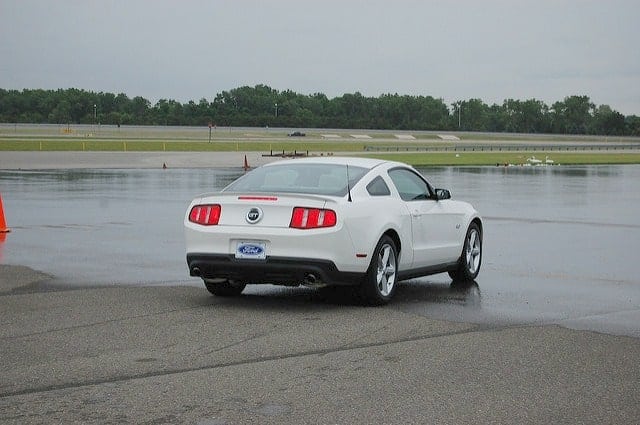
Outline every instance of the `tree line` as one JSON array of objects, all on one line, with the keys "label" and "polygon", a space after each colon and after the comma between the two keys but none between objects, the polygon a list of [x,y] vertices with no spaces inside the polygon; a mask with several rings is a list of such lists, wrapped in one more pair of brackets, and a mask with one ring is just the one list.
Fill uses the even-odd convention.
[{"label": "tree line", "polygon": [[197,103],[193,100],[183,104],[175,100],[161,99],[154,104],[140,96],[129,98],[126,94],[98,93],[75,88],[52,90],[35,89],[13,90],[0,89],[0,122],[13,123],[90,124],[201,126],[211,125],[228,126],[307,128],[331,128],[462,131],[609,135],[623,135],[640,136],[640,117],[635,115],[625,116],[607,105],[596,106],[588,96],[569,96],[550,105],[535,99],[524,100],[508,99],[501,104],[488,105],[480,99],[469,99],[448,105],[441,99],[428,96],[385,94],[378,97],[366,97],[358,92],[345,94],[331,99],[321,93],[306,95],[287,90],[279,91],[265,85],[239,87],[218,93],[212,101],[202,98]]}]

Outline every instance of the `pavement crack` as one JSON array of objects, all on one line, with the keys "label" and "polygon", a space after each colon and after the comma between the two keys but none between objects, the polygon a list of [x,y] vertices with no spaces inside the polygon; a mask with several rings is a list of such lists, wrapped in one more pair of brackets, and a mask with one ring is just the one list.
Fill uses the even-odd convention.
[{"label": "pavement crack", "polygon": [[620,314],[636,312],[640,311],[640,307],[633,307],[635,308],[621,309],[609,310],[605,310],[598,312],[592,312],[587,314],[577,315],[567,315],[566,317],[560,318],[554,321],[550,321],[550,323],[555,324],[560,324],[563,322],[569,321],[580,320],[605,316],[613,314]]},{"label": "pavement crack", "polygon": [[532,224],[551,224],[574,225],[606,227],[623,228],[636,229],[640,228],[640,225],[636,224],[622,223],[615,223],[595,221],[581,220],[555,219],[534,218],[518,217],[494,216],[484,216],[484,220],[499,221],[522,222]]},{"label": "pavement crack", "polygon": [[234,342],[226,345],[204,353],[204,354],[208,355],[225,350],[226,349],[234,347],[245,343],[253,340],[258,339],[266,335],[265,333],[260,333],[255,335],[254,335]]},{"label": "pavement crack", "polygon": [[358,341],[361,341],[373,335],[386,328],[387,328],[386,324],[385,326],[381,326],[371,330],[360,336],[338,347],[338,348],[343,349],[347,349],[351,347],[357,346]]}]

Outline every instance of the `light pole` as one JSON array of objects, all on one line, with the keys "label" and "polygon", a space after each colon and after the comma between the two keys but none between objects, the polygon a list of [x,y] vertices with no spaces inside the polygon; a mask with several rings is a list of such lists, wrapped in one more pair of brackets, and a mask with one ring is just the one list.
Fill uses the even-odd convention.
[{"label": "light pole", "polygon": [[94,134],[96,130],[97,120],[97,106],[98,105],[94,104]]},{"label": "light pole", "polygon": [[278,115],[278,105],[279,104],[275,103],[275,116],[277,119]]},{"label": "light pole", "polygon": [[459,102],[458,107],[458,113],[459,117],[458,122],[459,130],[461,127],[461,114],[462,104],[463,103]]}]

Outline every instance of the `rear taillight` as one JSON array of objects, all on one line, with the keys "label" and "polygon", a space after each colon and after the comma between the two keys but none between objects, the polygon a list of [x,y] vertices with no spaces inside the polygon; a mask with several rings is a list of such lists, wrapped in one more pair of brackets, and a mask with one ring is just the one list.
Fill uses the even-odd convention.
[{"label": "rear taillight", "polygon": [[211,205],[197,205],[192,208],[189,214],[189,221],[195,223],[206,226],[211,225],[217,225],[219,221],[221,210],[221,206],[217,204]]},{"label": "rear taillight", "polygon": [[293,210],[290,226],[291,228],[304,229],[309,229],[329,227],[335,226],[337,222],[337,218],[336,214],[333,210],[312,208],[295,207]]}]

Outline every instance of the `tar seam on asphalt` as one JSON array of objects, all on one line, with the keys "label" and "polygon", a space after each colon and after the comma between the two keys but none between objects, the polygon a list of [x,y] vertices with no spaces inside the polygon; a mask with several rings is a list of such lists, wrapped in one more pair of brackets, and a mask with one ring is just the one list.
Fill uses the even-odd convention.
[{"label": "tar seam on asphalt", "polygon": [[289,354],[263,357],[239,361],[189,368],[150,372],[133,375],[101,379],[89,380],[83,382],[45,386],[38,388],[26,389],[12,392],[0,393],[0,399],[17,396],[37,394],[51,391],[71,389],[106,384],[123,382],[149,378],[167,376],[200,371],[219,369],[230,367],[263,363],[271,361],[284,360],[309,356],[343,352],[366,348],[377,347],[407,342],[411,342],[451,336],[484,332],[493,332],[505,329],[527,327],[529,326],[485,326],[479,325],[469,329],[439,333],[426,336],[417,336],[390,341],[369,343],[345,347],[307,351]]},{"label": "tar seam on asphalt", "polygon": [[[30,337],[33,336],[58,332],[63,332],[68,330],[72,330],[85,328],[129,320],[155,316],[189,310],[210,306],[210,304],[201,305],[176,309],[140,315],[130,316],[120,318],[97,322],[54,329],[51,329],[33,333],[20,335],[0,337],[0,341],[17,339]],[[22,294],[13,294],[16,295],[24,295]],[[5,295],[0,295],[1,296],[7,296]]]}]

